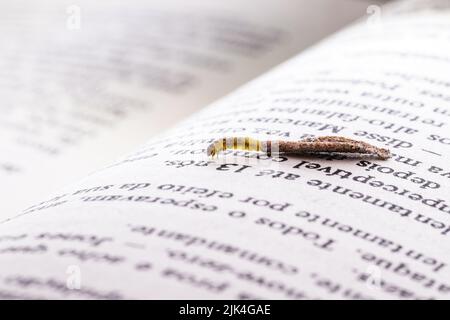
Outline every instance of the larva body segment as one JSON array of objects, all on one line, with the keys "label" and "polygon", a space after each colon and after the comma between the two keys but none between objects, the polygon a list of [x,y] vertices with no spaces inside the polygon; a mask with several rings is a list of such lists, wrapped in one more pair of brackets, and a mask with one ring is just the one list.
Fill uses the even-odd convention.
[{"label": "larva body segment", "polygon": [[267,147],[267,142],[263,142],[256,139],[251,138],[247,137],[232,137],[226,138],[218,139],[208,146],[207,151],[207,155],[213,157],[222,151],[225,151],[230,149],[235,150],[240,150],[260,152],[267,152],[268,148]]}]

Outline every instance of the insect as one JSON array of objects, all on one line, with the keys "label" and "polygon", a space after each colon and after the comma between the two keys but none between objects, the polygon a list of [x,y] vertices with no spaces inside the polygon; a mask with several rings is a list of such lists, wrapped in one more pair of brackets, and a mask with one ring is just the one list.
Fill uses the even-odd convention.
[{"label": "insect", "polygon": [[247,137],[235,137],[223,138],[216,140],[208,146],[206,151],[208,156],[215,157],[220,152],[230,149],[260,152],[270,155],[274,153],[299,154],[311,154],[336,152],[337,153],[348,153],[364,155],[371,155],[383,160],[388,160],[391,156],[390,150],[377,147],[365,142],[338,136],[321,136],[314,138],[308,138],[297,141],[271,140],[263,141]]}]

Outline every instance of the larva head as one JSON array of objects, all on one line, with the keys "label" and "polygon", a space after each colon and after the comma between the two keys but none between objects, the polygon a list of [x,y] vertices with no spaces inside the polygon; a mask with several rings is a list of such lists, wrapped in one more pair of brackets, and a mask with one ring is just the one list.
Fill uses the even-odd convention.
[{"label": "larva head", "polygon": [[207,149],[206,152],[208,156],[214,157],[214,156],[217,152],[216,148],[214,143],[212,144],[210,144]]},{"label": "larva head", "polygon": [[392,157],[392,155],[389,149],[381,148],[379,148],[377,154],[379,158],[383,160],[387,160]]}]

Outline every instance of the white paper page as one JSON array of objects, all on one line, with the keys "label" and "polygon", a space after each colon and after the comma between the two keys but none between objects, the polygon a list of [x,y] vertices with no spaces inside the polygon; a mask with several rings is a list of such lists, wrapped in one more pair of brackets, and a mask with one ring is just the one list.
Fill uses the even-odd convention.
[{"label": "white paper page", "polygon": [[0,3],[0,112],[0,190],[2,197],[0,204],[0,216],[5,216],[29,205],[61,186],[79,179],[143,143],[151,136],[280,62],[365,12],[365,3],[354,1],[319,0],[312,5],[309,1],[176,1],[78,1],[74,4],[63,1],[9,1]]},{"label": "white paper page", "polygon": [[[379,16],[335,36],[204,110],[166,134],[153,139],[141,150],[24,212],[21,216],[3,223],[0,229],[0,292],[3,297],[36,298],[183,298],[187,299],[250,298],[294,299],[301,298],[367,299],[372,298],[448,298],[450,289],[448,238],[450,234],[449,163],[449,44],[450,8],[444,9],[411,11],[407,9],[391,16],[386,8]],[[389,161],[335,157],[269,157],[241,151],[228,151],[212,161],[205,156],[205,149],[212,140],[225,136],[249,136],[264,139],[299,139],[309,135],[344,135],[390,148],[394,156]]]}]

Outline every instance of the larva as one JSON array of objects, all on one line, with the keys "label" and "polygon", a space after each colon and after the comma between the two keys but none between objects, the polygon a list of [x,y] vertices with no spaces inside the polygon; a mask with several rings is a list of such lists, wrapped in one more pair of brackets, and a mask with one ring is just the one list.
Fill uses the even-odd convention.
[{"label": "larva", "polygon": [[207,155],[213,157],[219,153],[228,149],[261,152],[271,155],[273,153],[300,154],[310,153],[309,154],[329,152],[344,153],[349,153],[365,155],[373,155],[385,161],[391,157],[390,150],[377,147],[365,142],[337,136],[320,136],[322,137],[310,138],[297,141],[271,140],[262,141],[248,137],[235,137],[223,138],[216,140],[207,147]]}]

